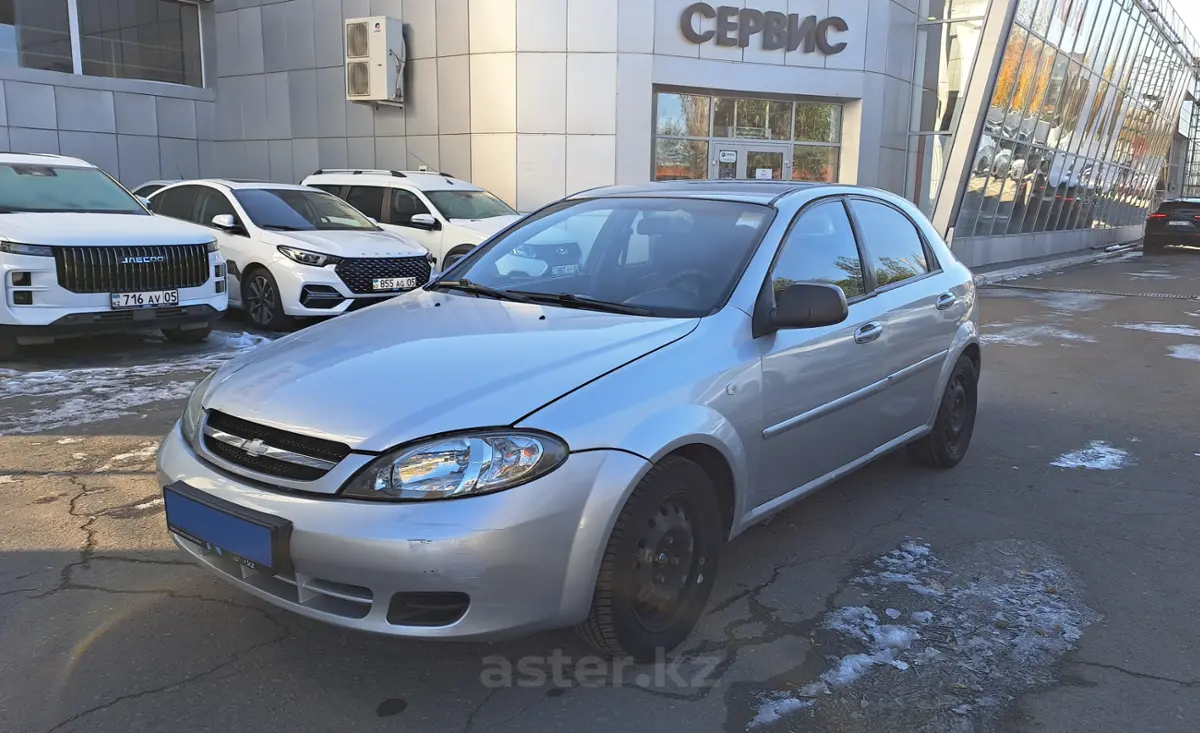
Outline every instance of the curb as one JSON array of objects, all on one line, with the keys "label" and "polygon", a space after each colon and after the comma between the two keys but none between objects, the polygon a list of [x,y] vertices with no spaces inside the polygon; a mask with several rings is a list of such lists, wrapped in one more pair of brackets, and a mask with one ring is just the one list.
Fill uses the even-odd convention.
[{"label": "curb", "polygon": [[1079,256],[1008,268],[974,276],[975,286],[984,286],[1050,272],[1081,264],[1085,264],[1114,258],[1128,254],[1140,248],[1140,244],[1135,244],[1109,250],[1103,250]]}]

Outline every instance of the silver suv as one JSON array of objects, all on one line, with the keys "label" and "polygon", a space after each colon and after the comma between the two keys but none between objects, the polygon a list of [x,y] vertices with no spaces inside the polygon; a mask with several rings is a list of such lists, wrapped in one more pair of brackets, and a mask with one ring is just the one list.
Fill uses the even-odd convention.
[{"label": "silver suv", "polygon": [[[949,469],[964,458],[974,430],[980,362],[977,303],[972,277],[916,208],[892,194],[854,187],[762,182],[682,182],[588,191],[546,208],[472,252],[450,272],[418,291],[269,345],[226,365],[199,385],[158,455],[168,526],[180,548],[226,580],[278,606],[337,625],[394,635],[427,638],[484,638],[575,624],[602,651],[645,659],[684,640],[705,608],[724,541],[851,471],[901,446],[923,464]],[[499,262],[552,230],[575,231],[583,260],[577,270],[501,269]]]}]

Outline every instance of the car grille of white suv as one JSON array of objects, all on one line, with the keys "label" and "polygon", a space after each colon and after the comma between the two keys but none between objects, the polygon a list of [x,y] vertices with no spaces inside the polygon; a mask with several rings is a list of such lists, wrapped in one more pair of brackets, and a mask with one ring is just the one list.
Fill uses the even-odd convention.
[{"label": "car grille of white suv", "polygon": [[75,293],[139,292],[197,287],[207,282],[210,277],[209,255],[205,244],[193,245],[157,246],[81,247],[54,247],[58,283],[62,288]]},{"label": "car grille of white suv", "polygon": [[409,258],[362,258],[344,259],[336,268],[337,274],[351,291],[356,294],[380,294],[373,288],[373,280],[379,278],[415,278],[418,286],[423,285],[430,279],[431,265],[425,257],[411,257]]}]

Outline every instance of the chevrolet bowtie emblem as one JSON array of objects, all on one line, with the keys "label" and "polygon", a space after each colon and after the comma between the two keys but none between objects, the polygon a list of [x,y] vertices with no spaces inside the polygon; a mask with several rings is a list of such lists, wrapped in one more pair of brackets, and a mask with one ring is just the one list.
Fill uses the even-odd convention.
[{"label": "chevrolet bowtie emblem", "polygon": [[266,453],[266,447],[264,443],[260,438],[245,442],[241,447],[246,453],[253,457],[258,457]]}]

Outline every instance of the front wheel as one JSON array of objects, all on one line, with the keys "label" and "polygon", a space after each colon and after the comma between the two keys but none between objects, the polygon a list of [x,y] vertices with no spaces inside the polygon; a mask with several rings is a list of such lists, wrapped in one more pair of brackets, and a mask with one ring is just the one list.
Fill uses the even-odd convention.
[{"label": "front wheel", "polygon": [[978,376],[974,363],[963,354],[955,365],[946,388],[931,433],[908,446],[909,455],[917,462],[928,467],[947,469],[955,467],[965,457],[971,440],[976,419],[978,398]]},{"label": "front wheel", "polygon": [[471,252],[474,246],[466,245],[461,245],[456,247],[446,254],[443,260],[441,271],[445,272],[455,265],[458,261]]},{"label": "front wheel", "polygon": [[277,283],[269,271],[261,267],[248,272],[243,283],[243,306],[252,323],[260,329],[274,331],[284,331],[292,327],[295,320],[285,314]]},{"label": "front wheel", "polygon": [[712,480],[697,463],[678,457],[669,457],[651,469],[635,489],[617,519],[603,557],[589,615],[578,628],[580,635],[601,653],[621,657],[632,657],[639,661],[654,661],[657,653],[674,648],[689,635],[702,614],[716,576],[720,548],[724,540],[722,515]]}]

